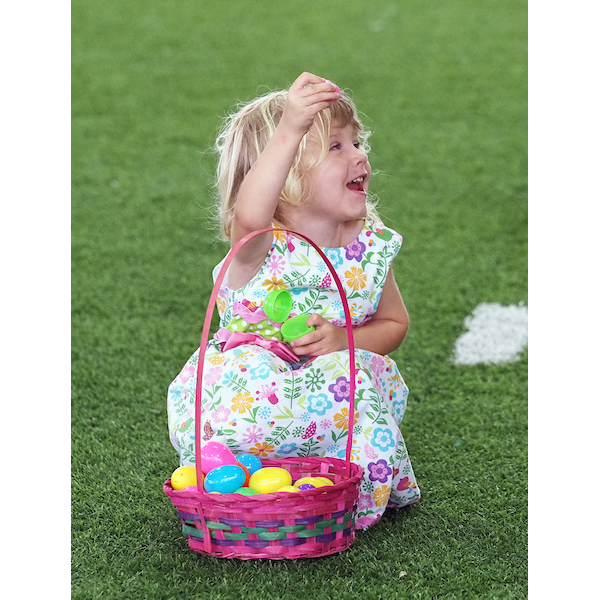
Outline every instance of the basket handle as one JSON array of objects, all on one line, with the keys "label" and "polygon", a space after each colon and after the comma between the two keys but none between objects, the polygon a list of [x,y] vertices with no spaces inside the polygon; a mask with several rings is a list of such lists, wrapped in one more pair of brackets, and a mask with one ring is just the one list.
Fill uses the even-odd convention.
[{"label": "basket handle", "polygon": [[203,489],[201,473],[201,447],[202,429],[201,425],[202,409],[202,403],[201,399],[204,362],[208,341],[209,332],[218,294],[228,268],[234,257],[242,246],[251,239],[264,233],[277,231],[286,232],[304,240],[313,247],[324,261],[337,286],[343,305],[347,331],[350,369],[349,420],[348,435],[346,447],[346,469],[349,478],[351,465],[350,461],[353,439],[353,433],[355,406],[355,386],[356,372],[354,339],[349,306],[342,284],[333,266],[323,251],[310,239],[302,234],[283,228],[266,228],[249,233],[237,242],[227,256],[217,277],[209,300],[200,343],[197,371],[195,413],[195,447],[198,490]]}]

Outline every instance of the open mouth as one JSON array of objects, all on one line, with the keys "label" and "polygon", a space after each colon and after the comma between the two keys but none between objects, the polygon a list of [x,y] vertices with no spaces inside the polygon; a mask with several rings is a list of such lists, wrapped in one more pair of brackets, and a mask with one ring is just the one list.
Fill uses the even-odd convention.
[{"label": "open mouth", "polygon": [[348,183],[346,187],[354,191],[364,192],[365,191],[364,187],[364,183],[365,179],[364,176],[361,176],[357,178]]}]

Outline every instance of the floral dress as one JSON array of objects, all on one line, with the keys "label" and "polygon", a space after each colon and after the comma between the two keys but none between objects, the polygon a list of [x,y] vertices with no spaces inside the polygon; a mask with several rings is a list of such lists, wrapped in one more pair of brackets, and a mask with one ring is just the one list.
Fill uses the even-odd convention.
[{"label": "floral dress", "polygon": [[[226,277],[217,298],[221,329],[209,343],[203,377],[203,441],[217,441],[226,445],[236,454],[249,452],[259,457],[328,456],[345,459],[349,422],[349,354],[347,350],[294,361],[282,350],[281,324],[268,320],[263,308],[264,297],[271,291],[283,288],[291,293],[293,300],[291,315],[316,312],[336,325],[345,326],[343,306],[337,289],[324,262],[312,246],[287,232],[274,232],[274,240],[263,265],[254,278],[239,290],[229,289]],[[394,361],[387,357],[357,348],[354,428],[351,460],[364,468],[364,474],[359,493],[357,527],[364,528],[375,524],[388,506],[404,506],[419,500],[420,494],[399,425],[406,409],[408,389]],[[346,247],[323,249],[341,279],[348,301],[353,326],[358,327],[369,321],[376,310],[391,262],[401,248],[402,238],[396,231],[366,222],[358,237]],[[180,456],[181,465],[195,464],[194,425],[196,374],[199,352],[196,350],[168,390],[168,422],[170,439]],[[212,272],[215,279],[223,262]]]}]

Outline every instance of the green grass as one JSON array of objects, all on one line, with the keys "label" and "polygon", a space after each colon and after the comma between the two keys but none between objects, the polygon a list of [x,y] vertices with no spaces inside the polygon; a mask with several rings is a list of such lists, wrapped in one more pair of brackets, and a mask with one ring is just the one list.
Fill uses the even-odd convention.
[{"label": "green grass", "polygon": [[[463,320],[480,302],[527,303],[527,4],[513,0],[440,0],[434,3],[337,0],[321,3],[232,0],[228,2],[109,0],[99,3],[74,0],[72,12],[72,596],[77,599],[116,598],[288,599],[523,598],[527,596],[527,355],[506,366],[455,367],[451,361],[454,341],[464,331]],[[166,431],[166,388],[199,342],[211,270],[227,250],[225,244],[215,240],[208,219],[214,161],[209,151],[220,119],[236,100],[246,100],[268,88],[285,88],[303,69],[318,73],[349,89],[373,132],[371,163],[380,173],[371,181],[387,223],[402,233],[406,241],[393,267],[411,317],[411,329],[402,347],[393,354],[411,390],[403,431],[423,496],[419,505],[387,514],[377,527],[359,533],[352,549],[329,558],[290,562],[246,562],[202,557],[188,550],[175,512],[160,486],[178,464]]]}]

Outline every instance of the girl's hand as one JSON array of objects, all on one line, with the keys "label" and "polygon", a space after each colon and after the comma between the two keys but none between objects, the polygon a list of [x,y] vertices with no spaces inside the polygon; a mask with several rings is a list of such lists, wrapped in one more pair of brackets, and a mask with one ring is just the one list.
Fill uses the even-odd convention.
[{"label": "girl's hand", "polygon": [[331,82],[321,77],[305,72],[296,79],[289,89],[285,106],[280,123],[280,128],[296,135],[302,136],[307,133],[312,125],[317,114],[328,106],[339,97],[339,88]]},{"label": "girl's hand", "polygon": [[310,316],[305,323],[309,326],[313,326],[317,329],[291,342],[291,345],[297,355],[302,356],[318,356],[337,351],[343,350],[348,348],[347,332],[345,328],[335,326],[320,315],[315,313]]}]

